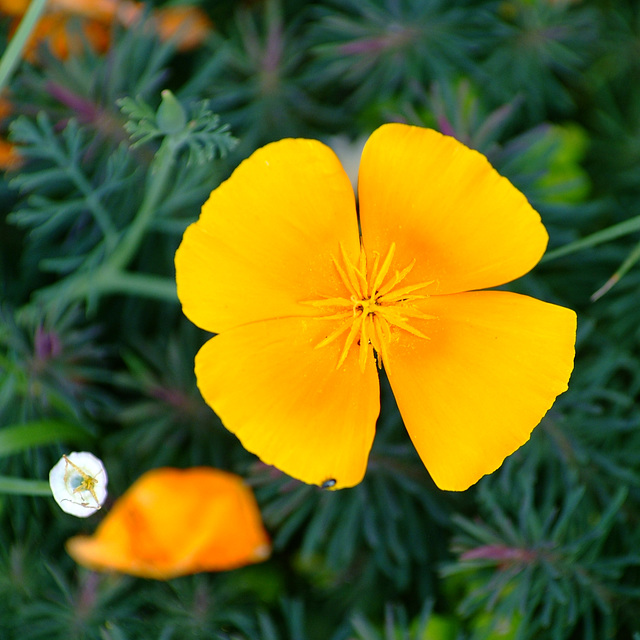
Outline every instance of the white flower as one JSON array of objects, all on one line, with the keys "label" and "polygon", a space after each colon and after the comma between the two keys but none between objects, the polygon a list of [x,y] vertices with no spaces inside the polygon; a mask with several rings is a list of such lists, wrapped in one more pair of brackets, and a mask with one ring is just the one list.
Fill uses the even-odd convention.
[{"label": "white flower", "polygon": [[53,496],[56,501],[63,511],[78,517],[88,517],[100,509],[107,496],[107,474],[102,461],[89,452],[74,452],[63,456],[51,470],[49,476],[49,480]]}]

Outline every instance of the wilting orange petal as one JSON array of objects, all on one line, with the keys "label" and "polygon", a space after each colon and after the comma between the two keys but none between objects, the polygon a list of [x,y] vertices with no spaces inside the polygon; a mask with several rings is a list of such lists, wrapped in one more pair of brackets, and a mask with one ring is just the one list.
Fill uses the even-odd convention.
[{"label": "wilting orange petal", "polygon": [[210,468],[201,467],[183,470],[167,468],[153,470],[141,476],[116,503],[92,536],[77,536],[67,541],[67,550],[78,563],[95,570],[113,570],[142,577],[164,579],[204,571],[228,570],[264,560],[269,555],[270,545],[253,494],[237,475]]},{"label": "wilting orange petal", "polygon": [[328,147],[314,140],[284,139],[261,148],[239,166],[228,180],[215,189],[203,207],[200,219],[187,229],[175,258],[178,295],[186,316],[197,325],[212,332],[219,332],[238,325],[271,318],[317,314],[316,309],[301,302],[327,297],[344,296],[346,290],[331,259],[340,256],[340,243],[353,263],[358,263],[359,239],[353,192],[348,178],[335,155]]},{"label": "wilting orange petal", "polygon": [[177,6],[173,7],[163,7],[156,10],[153,17],[154,24],[162,40],[173,39],[178,50],[187,51],[195,48],[202,44],[211,31],[213,25],[205,13],[196,7],[188,6]]},{"label": "wilting orange petal", "polygon": [[420,309],[436,318],[432,320],[417,320],[412,323],[430,339],[424,339],[399,330],[389,346],[388,377],[407,429],[422,460],[438,486],[446,490],[463,490],[499,467],[504,459],[528,440],[531,432],[554,402],[556,396],[565,391],[573,365],[576,324],[574,311],[524,296],[506,292],[473,292],[442,296],[433,296],[420,304]]},{"label": "wilting orange petal", "polygon": [[363,243],[370,259],[375,251],[384,256],[388,253],[390,239],[397,243],[393,269],[402,270],[415,258],[416,264],[405,281],[407,285],[433,281],[427,292],[441,294],[487,288],[508,282],[528,272],[543,256],[548,237],[538,215],[519,191],[492,168],[484,156],[466,147],[454,139],[431,130],[399,124],[387,124],[376,130],[365,145],[359,173],[359,196]]},{"label": "wilting orange petal", "polygon": [[304,482],[320,485],[332,479],[332,488],[352,486],[360,482],[365,472],[379,410],[379,385],[374,359],[370,357],[362,374],[358,361],[358,349],[351,349],[341,367],[336,369],[345,341],[336,340],[316,348],[331,332],[339,321],[314,318],[286,318],[257,322],[224,332],[204,345],[196,357],[196,374],[202,395],[230,431],[236,434],[246,449],[258,455],[265,462]]}]

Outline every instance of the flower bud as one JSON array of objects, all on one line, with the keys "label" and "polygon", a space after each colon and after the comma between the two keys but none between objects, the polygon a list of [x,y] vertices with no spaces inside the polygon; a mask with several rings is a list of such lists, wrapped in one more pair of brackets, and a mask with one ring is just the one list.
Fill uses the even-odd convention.
[{"label": "flower bud", "polygon": [[53,496],[56,501],[63,511],[78,517],[88,517],[100,509],[107,496],[107,474],[103,464],[99,459],[89,452],[73,452],[62,457],[50,471],[49,480]]},{"label": "flower bud", "polygon": [[162,101],[157,110],[156,117],[158,127],[164,134],[169,135],[177,133],[181,131],[185,128],[187,120],[185,110],[170,90],[162,90]]}]

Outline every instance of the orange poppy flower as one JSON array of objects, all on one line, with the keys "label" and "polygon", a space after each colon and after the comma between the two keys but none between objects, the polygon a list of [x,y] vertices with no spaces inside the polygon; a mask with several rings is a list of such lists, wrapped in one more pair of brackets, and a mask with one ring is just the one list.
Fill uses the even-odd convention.
[{"label": "orange poppy flower", "polygon": [[336,488],[356,485],[364,476],[379,411],[379,388],[376,366],[384,366],[406,428],[435,483],[444,490],[463,490],[500,466],[505,457],[525,443],[558,394],[565,392],[573,365],[576,322],[574,311],[510,292],[477,290],[504,284],[528,272],[542,257],[549,238],[539,216],[519,191],[494,170],[483,155],[436,131],[389,123],[376,130],[365,144],[360,164],[358,220],[352,187],[335,154],[318,140],[285,139],[259,149],[210,195],[198,220],[187,229],[175,258],[178,293],[185,315],[198,326],[217,334],[196,355],[195,369],[202,396],[245,447],[266,462],[307,483]]},{"label": "orange poppy flower", "polygon": [[[42,41],[48,41],[54,55],[61,59],[65,59],[71,54],[77,54],[81,49],[83,36],[97,52],[103,52],[108,48],[111,38],[110,28],[115,19],[128,28],[144,16],[144,3],[128,0],[51,0],[47,12],[40,19],[27,43],[25,55],[30,61],[35,62],[37,48]],[[213,25],[205,13],[194,6],[160,7],[152,12],[149,23],[163,41],[173,39],[178,50],[187,51],[195,48],[204,42]],[[29,0],[0,0],[0,12],[20,18],[29,6]],[[81,19],[79,23],[82,36],[76,27],[72,28],[72,18]],[[16,20],[11,28],[14,32],[20,20]]]},{"label": "orange poppy flower", "polygon": [[266,559],[270,552],[270,544],[253,494],[237,475],[210,468],[201,467],[183,470],[170,468],[155,469],[142,475],[116,503],[92,536],[77,536],[67,541],[67,550],[77,563],[95,570],[113,570],[137,576],[162,580],[197,572],[230,570]]}]

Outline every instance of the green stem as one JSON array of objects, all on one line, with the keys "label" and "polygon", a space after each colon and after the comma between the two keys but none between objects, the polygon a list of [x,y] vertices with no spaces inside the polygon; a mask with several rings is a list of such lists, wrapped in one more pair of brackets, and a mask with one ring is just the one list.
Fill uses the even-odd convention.
[{"label": "green stem", "polygon": [[91,279],[91,283],[86,285],[84,291],[80,291],[81,296],[85,294],[89,288],[99,295],[114,293],[150,298],[173,303],[177,302],[176,285],[173,279],[158,276],[139,273],[131,273],[124,271],[101,269],[101,273]]},{"label": "green stem", "polygon": [[129,273],[125,270],[136,254],[145,235],[148,231],[160,206],[170,180],[176,154],[184,143],[185,133],[181,133],[165,137],[152,164],[148,177],[143,201],[132,222],[124,232],[115,249],[93,273],[79,272],[70,276],[60,283],[39,291],[40,295],[61,295],[70,299],[88,298],[93,299],[105,294],[121,293],[142,296],[175,303],[177,299],[175,283],[167,278],[144,274]]},{"label": "green stem", "polygon": [[[71,181],[82,194],[94,219],[101,230],[105,239],[107,252],[111,250],[118,242],[118,230],[112,222],[110,213],[103,205],[97,193],[97,189],[91,184],[79,169],[73,158],[74,152],[67,151],[58,141],[55,133],[51,127],[49,119],[45,112],[40,112],[37,116],[37,122],[45,136],[56,164],[66,173]],[[79,130],[75,130],[74,135],[79,134]]]},{"label": "green stem", "polygon": [[0,92],[5,87],[14,71],[21,59],[24,48],[30,36],[46,6],[47,0],[33,0],[25,13],[23,18],[0,61]]},{"label": "green stem", "polygon": [[[102,204],[93,187],[86,179],[82,173],[78,171],[76,165],[71,165],[65,168],[71,179],[84,196],[88,206],[92,214],[94,219],[100,228],[104,236],[107,250],[108,251],[117,244],[118,233],[116,228],[113,224],[109,213]],[[61,166],[65,166],[64,162],[59,161]]]},{"label": "green stem", "polygon": [[4,476],[0,476],[0,493],[11,494],[37,496],[50,496],[52,495],[49,483],[45,481],[19,478]]},{"label": "green stem", "polygon": [[41,300],[50,301],[61,297],[71,300],[76,300],[84,298],[94,301],[101,296],[112,294],[120,294],[153,299],[163,302],[177,303],[176,283],[172,278],[141,273],[132,273],[125,270],[112,269],[106,262],[92,274],[84,272],[80,275],[71,275],[68,279],[37,292],[35,301]]},{"label": "green stem", "polygon": [[544,262],[568,255],[578,251],[596,246],[600,244],[634,232],[640,231],[640,216],[637,216],[597,232],[559,248],[545,254],[541,261]]},{"label": "green stem", "polygon": [[606,293],[617,283],[623,278],[626,274],[640,259],[640,243],[638,243],[622,264],[606,283],[591,296],[591,301],[596,301]]},{"label": "green stem", "polygon": [[125,268],[134,256],[159,206],[169,181],[170,174],[174,164],[175,155],[180,145],[175,143],[174,136],[167,136],[163,141],[156,155],[156,166],[152,165],[149,177],[148,187],[143,201],[133,221],[126,231],[117,248],[109,258],[104,267],[113,272],[119,271]]},{"label": "green stem", "polygon": [[[126,272],[126,268],[136,254],[143,239],[153,221],[170,180],[176,154],[184,141],[181,135],[165,137],[162,143],[149,173],[144,199],[133,220],[109,257],[90,275],[85,272],[76,274],[67,279],[62,290],[67,297],[74,299],[104,295],[110,293],[120,293],[138,295],[171,302],[177,301],[175,285],[174,281],[158,276]],[[55,284],[49,291],[56,292]]]}]

